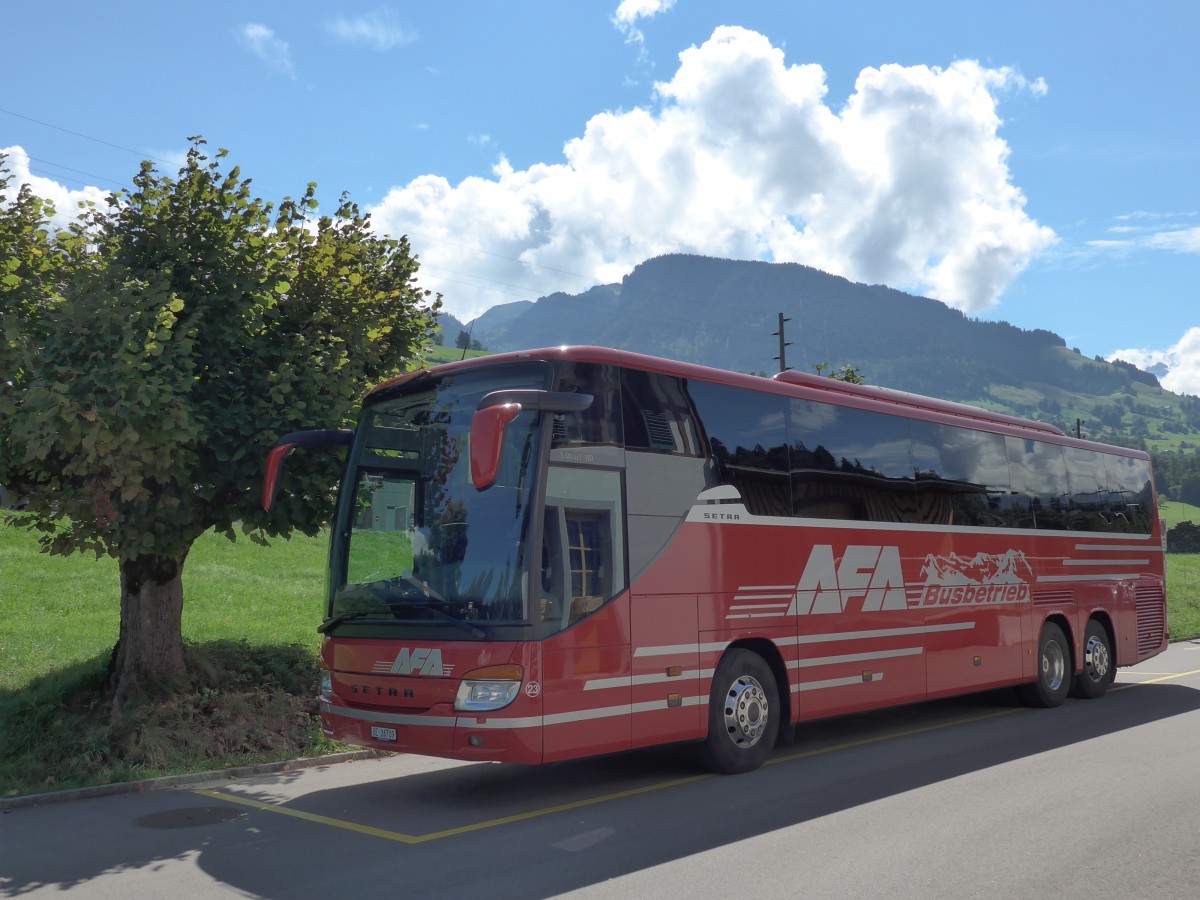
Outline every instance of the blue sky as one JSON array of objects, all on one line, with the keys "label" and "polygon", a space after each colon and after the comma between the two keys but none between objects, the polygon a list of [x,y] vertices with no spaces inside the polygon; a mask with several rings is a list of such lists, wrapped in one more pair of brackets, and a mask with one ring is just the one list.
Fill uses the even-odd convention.
[{"label": "blue sky", "polygon": [[972,315],[1055,331],[1085,354],[1169,365],[1167,388],[1200,395],[1200,122],[1195,95],[1200,6],[1191,2],[877,2],[597,0],[492,3],[210,2],[199,7],[176,4],[19,3],[0,0],[0,145],[15,172],[62,206],[126,185],[144,157],[171,171],[194,133],[225,149],[268,199],[298,193],[312,180],[327,204],[348,190],[384,232],[407,235],[422,260],[421,282],[442,292],[447,310],[466,320],[493,305],[616,280],[647,257],[670,251],[801,262],[853,279],[935,297]]}]

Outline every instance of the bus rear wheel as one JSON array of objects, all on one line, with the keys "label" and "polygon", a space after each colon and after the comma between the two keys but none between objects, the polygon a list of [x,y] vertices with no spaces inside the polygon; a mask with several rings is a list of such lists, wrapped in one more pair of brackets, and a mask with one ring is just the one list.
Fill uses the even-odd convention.
[{"label": "bus rear wheel", "polygon": [[1103,695],[1115,678],[1115,667],[1111,644],[1107,631],[1101,623],[1094,619],[1089,621],[1085,632],[1083,649],[1082,670],[1075,683],[1074,694],[1079,697],[1087,699],[1097,699]]},{"label": "bus rear wheel", "polygon": [[708,768],[724,774],[735,774],[752,770],[762,765],[774,748],[780,724],[780,712],[777,686],[771,669],[762,657],[748,650],[738,648],[729,651],[722,658],[714,674],[709,704],[708,733],[702,748],[702,757]]},{"label": "bus rear wheel", "polygon": [[1035,707],[1050,708],[1062,705],[1070,691],[1072,679],[1070,649],[1063,630],[1051,621],[1043,625],[1039,640],[1037,659],[1037,680],[1021,687],[1021,697],[1026,704]]}]

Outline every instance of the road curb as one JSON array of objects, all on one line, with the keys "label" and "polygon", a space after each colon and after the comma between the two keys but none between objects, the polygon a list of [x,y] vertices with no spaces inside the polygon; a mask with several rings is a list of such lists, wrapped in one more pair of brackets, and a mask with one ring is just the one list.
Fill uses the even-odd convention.
[{"label": "road curb", "polygon": [[133,781],[83,787],[0,799],[0,814],[19,808],[97,797],[136,793],[225,782],[234,779],[311,768],[357,760],[378,758],[391,755],[372,750],[357,750],[315,757],[252,765]]}]

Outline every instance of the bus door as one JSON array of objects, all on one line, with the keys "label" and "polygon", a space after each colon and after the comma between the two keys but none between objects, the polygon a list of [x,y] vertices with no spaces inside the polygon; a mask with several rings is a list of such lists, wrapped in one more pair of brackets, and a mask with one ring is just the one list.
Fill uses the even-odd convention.
[{"label": "bus door", "polygon": [[[537,587],[542,630],[548,636],[543,643],[543,757],[546,761],[621,750],[631,747],[631,702],[630,620],[627,573],[624,500],[619,447],[599,447],[581,451],[552,450],[547,475],[542,520],[542,557]],[[567,464],[579,459],[592,465]],[[599,466],[594,463],[612,462],[614,466]]]}]

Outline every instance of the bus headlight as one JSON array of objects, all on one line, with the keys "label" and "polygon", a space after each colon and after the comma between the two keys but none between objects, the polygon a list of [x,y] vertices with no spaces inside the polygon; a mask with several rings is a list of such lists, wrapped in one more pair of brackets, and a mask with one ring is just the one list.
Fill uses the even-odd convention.
[{"label": "bus headlight", "polygon": [[511,664],[476,669],[465,674],[456,694],[455,709],[459,711],[488,711],[497,710],[507,706],[516,698],[523,678],[522,666]]},{"label": "bus headlight", "polygon": [[326,666],[326,664],[323,659],[320,664],[320,670],[318,699],[323,702],[331,702],[333,698],[332,673]]}]

